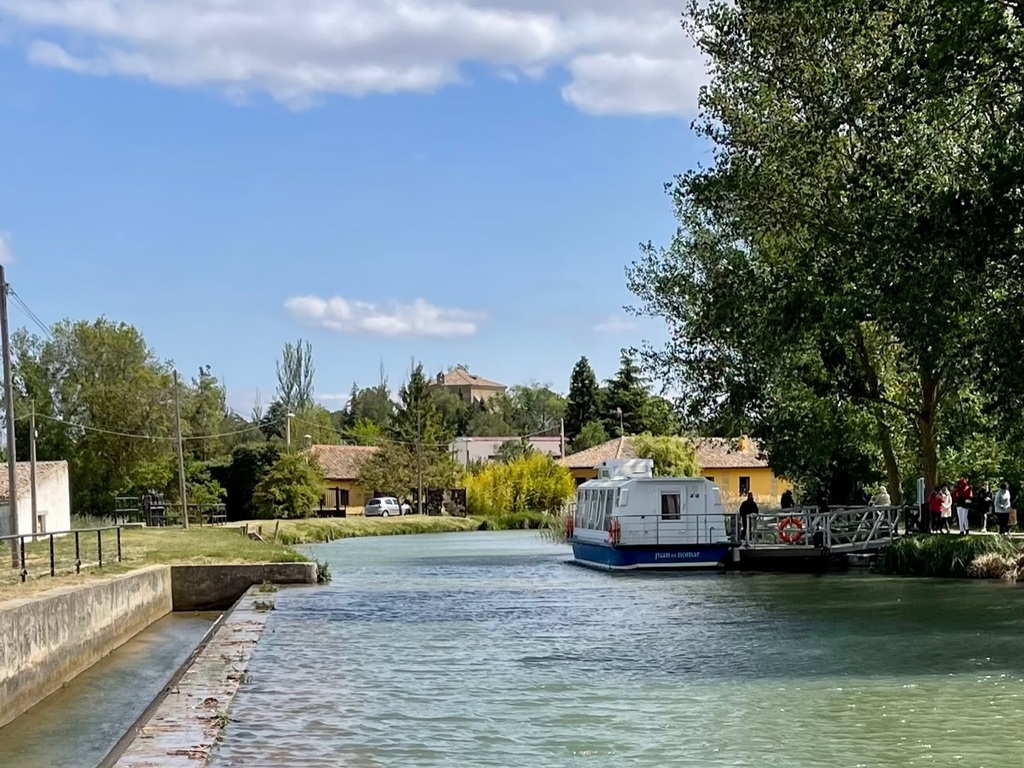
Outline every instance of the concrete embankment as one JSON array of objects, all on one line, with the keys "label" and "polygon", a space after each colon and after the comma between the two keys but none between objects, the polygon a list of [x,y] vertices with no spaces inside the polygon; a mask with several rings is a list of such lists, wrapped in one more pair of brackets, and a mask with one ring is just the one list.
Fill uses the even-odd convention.
[{"label": "concrete embankment", "polygon": [[228,721],[227,713],[239,688],[246,678],[250,660],[265,627],[267,611],[272,609],[274,594],[263,594],[254,586],[240,599],[233,610],[222,619],[211,638],[204,644],[188,667],[155,705],[149,717],[130,732],[120,746],[100,764],[100,768],[195,768],[206,764]]},{"label": "concrete embankment", "polygon": [[7,724],[172,610],[226,609],[250,587],[268,581],[274,583],[316,583],[316,565],[312,563],[178,566],[154,566],[110,579],[54,590],[36,597],[0,603],[0,726]]}]

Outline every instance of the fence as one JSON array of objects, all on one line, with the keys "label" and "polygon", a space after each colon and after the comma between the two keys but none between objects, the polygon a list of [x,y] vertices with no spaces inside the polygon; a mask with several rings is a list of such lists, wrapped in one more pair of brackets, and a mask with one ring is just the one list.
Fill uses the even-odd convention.
[{"label": "fence", "polygon": [[[140,497],[118,497],[115,501],[114,519],[120,524],[127,523],[143,523],[151,527],[181,526],[181,503],[159,503],[151,505],[148,509],[144,509]],[[188,509],[190,524],[205,525],[223,524],[227,521],[226,507],[223,503],[207,504],[190,503]]]},{"label": "fence", "polygon": [[[0,537],[0,558],[9,557],[9,567],[0,569],[0,583],[24,582],[31,578],[70,573],[80,573],[83,567],[103,567],[104,562],[122,561],[121,527],[111,526],[49,533],[26,534]],[[12,541],[15,549],[13,558],[2,550],[10,548]]]}]

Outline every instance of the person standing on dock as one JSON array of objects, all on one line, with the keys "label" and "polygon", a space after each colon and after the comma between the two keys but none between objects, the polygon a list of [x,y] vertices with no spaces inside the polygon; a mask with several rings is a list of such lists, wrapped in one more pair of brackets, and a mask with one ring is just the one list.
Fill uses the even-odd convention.
[{"label": "person standing on dock", "polygon": [[788,489],[782,494],[780,501],[780,505],[782,509],[790,509],[795,507],[795,503],[792,491]]},{"label": "person standing on dock", "polygon": [[928,506],[929,512],[929,532],[934,533],[939,532],[941,525],[941,518],[943,503],[943,496],[941,486],[936,486],[929,498]]},{"label": "person standing on dock", "polygon": [[947,534],[951,532],[949,524],[952,517],[952,497],[948,485],[944,484],[941,487],[942,504],[941,508],[940,521],[943,532]]},{"label": "person standing on dock", "polygon": [[759,508],[755,500],[752,492],[748,492],[747,497],[741,504],[739,509],[740,525],[740,539],[745,544],[747,543],[748,527],[748,519],[751,514],[756,515],[759,513]]},{"label": "person standing on dock", "polygon": [[967,478],[961,477],[958,481],[953,494],[953,501],[956,508],[958,520],[959,535],[967,535],[969,531],[968,513],[973,500],[973,490]]},{"label": "person standing on dock", "polygon": [[994,497],[993,502],[995,514],[999,525],[999,533],[1004,535],[1009,533],[1009,519],[1011,504],[1011,497],[1008,484],[1003,482]]},{"label": "person standing on dock", "polygon": [[988,515],[992,512],[993,496],[986,482],[975,494],[972,505],[973,516],[980,526],[980,530],[984,533],[987,529],[988,523]]},{"label": "person standing on dock", "polygon": [[878,507],[887,507],[891,506],[891,498],[886,487],[881,485],[873,500],[873,506]]}]

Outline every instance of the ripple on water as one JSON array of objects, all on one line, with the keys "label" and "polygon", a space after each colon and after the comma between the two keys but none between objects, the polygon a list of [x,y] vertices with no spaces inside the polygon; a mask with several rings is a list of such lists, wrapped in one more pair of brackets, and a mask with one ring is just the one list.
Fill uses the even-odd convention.
[{"label": "ripple on water", "polygon": [[1008,767],[1024,756],[1024,664],[1019,653],[1024,592],[985,585],[837,577],[615,577],[564,566],[565,552],[527,534],[462,534],[349,541],[323,546],[316,555],[329,558],[335,582],[327,588],[283,590],[251,666],[252,682],[237,696],[226,738],[212,766],[382,766],[712,766],[774,768],[928,766]]}]

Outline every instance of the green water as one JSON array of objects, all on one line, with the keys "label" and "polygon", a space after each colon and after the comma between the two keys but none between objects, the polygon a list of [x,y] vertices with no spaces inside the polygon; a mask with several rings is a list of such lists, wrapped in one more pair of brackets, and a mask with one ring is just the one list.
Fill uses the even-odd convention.
[{"label": "green water", "polygon": [[158,621],[24,714],[0,729],[0,768],[93,768],[102,760],[181,666],[218,617],[216,613],[173,614]]},{"label": "green water", "polygon": [[869,768],[909,766],[1024,767],[1024,590],[995,583],[894,580],[859,574],[822,577],[749,575],[607,575],[565,565],[569,551],[524,532],[347,540],[316,548],[315,554],[330,561],[334,582],[327,587],[281,591],[251,667],[252,680],[236,698],[225,740],[211,765],[268,768],[286,765],[400,768],[435,766],[561,767],[566,766],[748,766],[752,768]]}]

